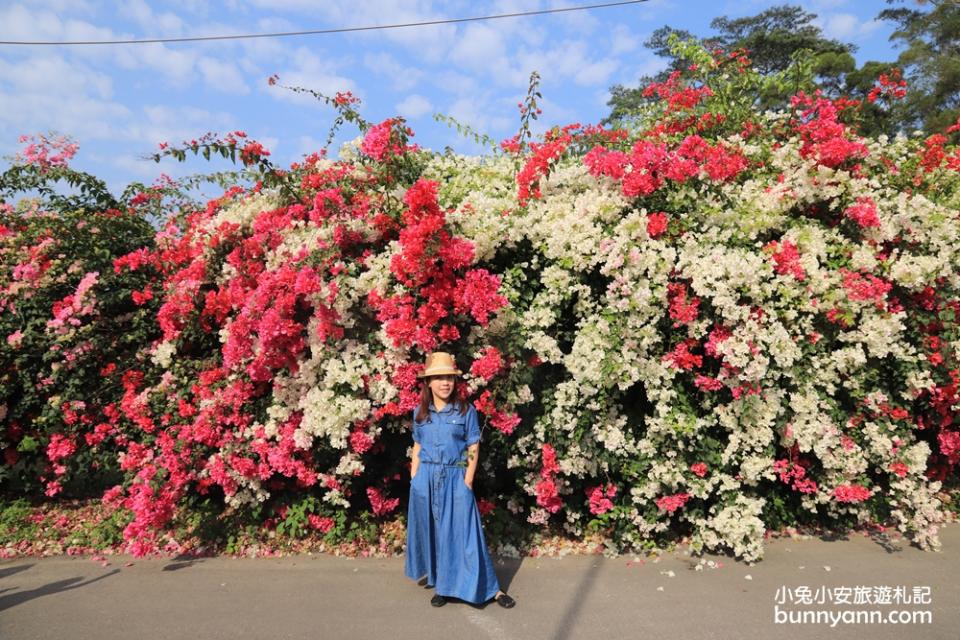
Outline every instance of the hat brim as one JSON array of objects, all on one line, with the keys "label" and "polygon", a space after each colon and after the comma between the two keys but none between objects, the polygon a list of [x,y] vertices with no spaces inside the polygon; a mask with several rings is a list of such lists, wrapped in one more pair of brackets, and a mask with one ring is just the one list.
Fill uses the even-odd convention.
[{"label": "hat brim", "polygon": [[451,369],[439,369],[437,370],[428,370],[420,373],[417,377],[422,379],[428,377],[446,375],[450,375],[461,376],[462,372],[457,369],[449,370]]}]

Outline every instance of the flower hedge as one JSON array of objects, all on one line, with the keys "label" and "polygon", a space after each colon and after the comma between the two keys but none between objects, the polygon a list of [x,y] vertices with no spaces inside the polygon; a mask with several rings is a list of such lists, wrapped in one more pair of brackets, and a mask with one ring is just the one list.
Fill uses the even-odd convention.
[{"label": "flower hedge", "polygon": [[[789,112],[759,113],[751,100],[771,80],[753,72],[742,52],[714,55],[686,46],[691,69],[649,89],[649,111],[628,127],[558,126],[528,144],[521,134],[484,158],[434,153],[409,145],[410,132],[399,117],[369,127],[333,161],[317,153],[281,172],[265,161],[265,149],[236,135],[216,148],[241,152],[243,164],[265,166],[254,187],[235,187],[196,210],[173,211],[160,232],[145,238],[138,206],[151,197],[147,189],[106,214],[87,208],[81,218],[7,207],[0,228],[0,316],[2,379],[4,482],[57,494],[67,481],[90,478],[91,462],[120,475],[102,499],[130,515],[123,535],[136,555],[155,551],[178,510],[204,505],[222,520],[241,514],[269,525],[336,536],[357,521],[371,525],[402,514],[407,492],[411,409],[418,403],[417,377],[425,352],[452,351],[467,374],[462,389],[485,420],[478,490],[480,508],[500,544],[546,528],[577,537],[600,531],[620,550],[687,533],[697,549],[726,549],[748,560],[760,558],[767,529],[796,521],[841,526],[891,520],[923,548],[938,548],[937,528],[945,517],[942,488],[955,486],[960,449],[957,421],[960,153],[947,136],[866,139],[856,134],[857,103],[801,90]],[[88,252],[67,243],[95,228],[104,236]],[[329,102],[350,111],[355,100],[340,95]],[[523,113],[537,113],[531,97]]]}]

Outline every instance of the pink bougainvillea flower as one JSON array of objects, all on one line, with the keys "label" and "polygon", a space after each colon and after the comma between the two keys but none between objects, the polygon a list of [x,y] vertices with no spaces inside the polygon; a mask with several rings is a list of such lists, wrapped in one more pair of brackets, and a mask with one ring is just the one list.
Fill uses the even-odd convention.
[{"label": "pink bougainvillea flower", "polygon": [[373,512],[375,516],[380,516],[388,514],[395,510],[399,503],[399,498],[392,498],[390,499],[384,498],[380,491],[373,487],[367,487],[367,493],[371,506]]},{"label": "pink bougainvillea flower", "polygon": [[612,483],[608,483],[606,487],[602,485],[586,489],[586,491],[589,501],[589,508],[591,513],[595,515],[600,515],[610,510],[614,507],[613,502],[609,499],[616,495],[618,489]]}]

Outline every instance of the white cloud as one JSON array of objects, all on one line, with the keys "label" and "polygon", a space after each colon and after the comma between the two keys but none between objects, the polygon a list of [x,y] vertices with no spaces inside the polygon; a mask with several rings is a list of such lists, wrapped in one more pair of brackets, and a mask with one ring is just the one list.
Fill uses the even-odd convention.
[{"label": "white cloud", "polygon": [[320,153],[324,146],[325,142],[312,136],[306,135],[298,136],[296,148],[298,156],[302,156],[314,153]]},{"label": "white cloud", "polygon": [[469,69],[476,71],[488,70],[492,66],[508,66],[507,55],[507,49],[501,31],[485,24],[470,24],[464,30],[462,35],[457,41],[450,52],[451,60]]},{"label": "white cloud", "polygon": [[637,86],[640,78],[646,76],[653,76],[663,70],[667,67],[667,61],[647,51],[637,56],[631,58],[632,66],[621,67],[621,71],[616,77],[611,80],[614,84],[620,84],[626,87]]},{"label": "white cloud", "polygon": [[859,24],[858,18],[851,14],[839,13],[827,16],[824,21],[822,28],[826,36],[831,38],[844,39],[849,37],[856,32]]},{"label": "white cloud", "polygon": [[[552,100],[548,97],[544,97],[538,101],[539,106],[543,112],[533,126],[534,132],[541,133],[555,125],[566,125],[577,121],[578,117],[576,111]],[[519,115],[517,115],[516,123],[519,123]]]},{"label": "white cloud", "polygon": [[72,96],[92,93],[103,99],[110,98],[113,92],[111,76],[95,71],[79,63],[71,63],[62,57],[48,54],[29,58],[13,63],[0,58],[0,82],[9,85],[14,93],[46,95],[67,100]]},{"label": "white cloud", "polygon": [[879,21],[872,19],[861,21],[857,16],[847,13],[833,13],[819,17],[812,22],[821,28],[826,37],[843,41],[867,35],[881,26]]},{"label": "white cloud", "polygon": [[[414,0],[400,3],[395,0],[366,0],[359,2],[352,0],[327,0],[320,2],[313,0],[252,0],[253,6],[276,12],[291,11],[306,13],[312,16],[317,27],[345,28],[417,23],[464,16],[457,12],[473,6],[467,3],[452,6],[448,3],[443,3],[435,10],[431,0]],[[443,60],[447,51],[457,38],[457,26],[448,24],[389,29],[350,33],[346,37],[364,42],[370,47],[381,47],[385,41],[401,44],[421,59],[435,63]]]},{"label": "white cloud", "polygon": [[834,9],[838,8],[847,4],[849,0],[814,0],[813,4],[816,9]]},{"label": "white cloud", "polygon": [[437,87],[446,91],[456,94],[464,94],[473,93],[478,90],[479,84],[477,79],[468,75],[452,70],[442,70],[435,75],[431,76],[434,80]]},{"label": "white cloud", "polygon": [[4,24],[4,33],[12,40],[32,41],[85,40],[112,39],[114,35],[110,29],[95,26],[87,22],[73,19],[62,20],[56,12],[44,10],[32,11],[21,5],[13,5],[0,9],[0,24]]},{"label": "white cloud", "polygon": [[[104,156],[100,154],[90,154],[88,159],[99,163],[108,163],[122,170],[126,173],[133,174],[138,180],[150,182],[157,177],[160,171],[159,165],[152,160],[144,158],[140,155],[129,153],[122,153],[109,156]],[[118,191],[123,188],[124,184],[110,185],[114,190]]]},{"label": "white cloud", "polygon": [[5,131],[3,136],[5,142],[22,133],[44,132],[48,130],[54,130],[70,135],[81,142],[93,139],[118,139],[122,133],[116,125],[130,118],[130,110],[121,104],[80,95],[71,96],[67,99],[60,95],[11,93],[0,92],[0,126]]},{"label": "white cloud", "polygon": [[247,94],[250,90],[241,73],[235,64],[204,56],[200,58],[197,64],[205,82],[214,89],[228,93]]},{"label": "white cloud", "polygon": [[504,133],[514,124],[514,119],[502,115],[511,112],[501,105],[489,100],[489,96],[462,97],[455,101],[444,112],[462,124],[468,125],[475,131],[479,133],[485,133],[494,137]]},{"label": "white cloud", "polygon": [[611,58],[606,58],[592,63],[586,64],[573,76],[574,81],[578,84],[587,86],[599,84],[606,84],[610,76],[616,69],[619,65],[619,62]]},{"label": "white cloud", "polygon": [[50,8],[59,13],[73,12],[92,13],[94,9],[90,3],[83,0],[33,0],[31,4],[35,6],[39,5]]},{"label": "white cloud", "polygon": [[610,40],[611,44],[610,55],[618,55],[630,52],[636,49],[640,44],[640,40],[632,30],[621,24],[617,24],[613,29]]},{"label": "white cloud", "polygon": [[[279,71],[281,84],[310,89],[331,97],[338,92],[351,91],[355,95],[362,98],[354,80],[338,74],[338,64],[332,58],[322,57],[301,46],[292,53],[293,67]],[[270,89],[271,94],[279,99],[300,104],[318,104],[312,95],[274,88]]]},{"label": "white cloud", "polygon": [[144,0],[126,0],[119,4],[119,14],[134,21],[146,34],[162,34],[168,36],[180,36],[183,32],[184,23],[176,14],[168,12],[156,14]]},{"label": "white cloud", "polygon": [[194,79],[196,60],[198,56],[195,50],[168,47],[161,43],[151,43],[122,48],[116,59],[120,66],[129,69],[139,69],[145,67],[159,73],[172,85],[179,88],[186,88]]},{"label": "white cloud", "polygon": [[206,0],[166,0],[166,4],[170,5],[174,5],[181,8],[190,13],[200,15],[207,15],[210,8],[210,3]]},{"label": "white cloud", "polygon": [[152,147],[162,142],[178,144],[182,141],[197,138],[210,131],[223,133],[237,128],[236,119],[233,115],[222,111],[211,111],[195,107],[187,106],[149,105],[142,108],[142,116],[130,120],[125,129],[123,137],[143,142]]},{"label": "white cloud", "polygon": [[[89,47],[65,49],[62,59],[72,66],[75,60],[87,60],[105,70],[104,78],[117,68],[125,70],[149,70],[158,74],[170,85],[177,88],[185,88],[200,80],[213,89],[233,94],[249,92],[249,88],[237,66],[235,51],[238,46],[247,48],[246,44],[211,43],[202,48],[151,43],[133,46]],[[7,25],[14,37],[26,40],[111,40],[144,35],[119,33],[76,19],[63,19],[49,10],[31,11],[19,4],[0,10],[0,23]],[[174,13],[154,13],[146,3],[139,1],[124,4],[121,13],[135,22],[148,32],[158,30],[166,34],[182,34],[183,25]],[[227,25],[209,23],[195,27],[202,33],[210,34],[236,31]],[[246,59],[247,74],[261,72]],[[26,50],[39,52],[36,58],[48,59],[47,50]],[[36,76],[40,78],[52,77],[46,73]],[[53,77],[62,77],[66,74],[53,74]],[[26,66],[39,64],[27,61]],[[152,23],[153,29],[145,28]]]},{"label": "white cloud", "polygon": [[518,70],[525,84],[530,71],[539,70],[545,85],[561,85],[567,79],[571,79],[576,83],[582,85],[592,85],[606,82],[619,63],[614,58],[606,58],[598,60],[591,60],[588,42],[581,40],[558,42],[553,48],[546,50],[520,51],[514,56],[518,63]]},{"label": "white cloud", "polygon": [[364,56],[364,65],[375,74],[390,78],[392,87],[399,92],[407,92],[418,84],[424,75],[423,71],[414,67],[408,67],[400,64],[391,54],[384,52],[368,53]]},{"label": "white cloud", "polygon": [[429,112],[433,109],[432,103],[424,97],[418,94],[412,94],[396,105],[397,112],[408,119],[415,119]]},{"label": "white cloud", "polygon": [[862,23],[859,30],[859,34],[861,37],[866,36],[883,26],[883,22],[879,20],[875,19],[871,19]]},{"label": "white cloud", "polygon": [[[574,11],[555,14],[549,16],[550,22],[556,24],[564,24],[570,29],[582,34],[592,33],[601,26],[601,22],[599,18],[603,9],[596,10]],[[551,0],[547,8],[554,9],[565,8],[587,3],[573,2],[565,0]]]},{"label": "white cloud", "polygon": [[605,114],[609,111],[608,103],[612,96],[611,92],[610,93],[609,89],[596,93],[593,100],[596,109]]},{"label": "white cloud", "polygon": [[261,143],[271,154],[271,157],[276,157],[278,152],[282,147],[282,143],[280,139],[274,136],[254,136],[254,139]]}]

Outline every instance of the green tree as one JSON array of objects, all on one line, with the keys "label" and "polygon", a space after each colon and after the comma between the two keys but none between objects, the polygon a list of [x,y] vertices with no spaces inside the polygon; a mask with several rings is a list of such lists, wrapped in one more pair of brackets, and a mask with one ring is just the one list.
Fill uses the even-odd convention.
[{"label": "green tree", "polygon": [[[713,19],[711,26],[717,33],[697,40],[706,48],[730,51],[741,48],[746,49],[754,67],[764,76],[787,70],[798,51],[807,50],[813,55],[812,68],[820,84],[831,92],[839,92],[843,85],[844,75],[856,69],[853,54],[857,48],[853,45],[826,38],[813,22],[818,16],[797,6],[781,5],[770,8],[755,16],[733,19],[723,16]],[[649,99],[642,96],[643,87],[654,81],[662,81],[682,65],[682,61],[672,54],[668,42],[673,33],[685,40],[695,37],[686,31],[664,26],[654,32],[644,45],[659,56],[668,60],[667,68],[655,76],[640,77],[640,88],[630,88],[618,85],[611,88],[611,97],[608,103],[612,110],[605,122],[612,122],[636,114]],[[762,109],[784,105],[789,96],[777,94],[758,96],[759,105]]]},{"label": "green tree", "polygon": [[[900,124],[903,128],[921,128],[929,134],[943,131],[960,117],[960,4],[953,0],[917,0],[916,6],[931,6],[929,12],[915,8],[899,7],[883,10],[877,18],[895,22],[897,27],[890,37],[891,41],[906,45],[896,61],[902,68],[909,87]],[[888,0],[888,4],[901,4],[904,0]]]}]

